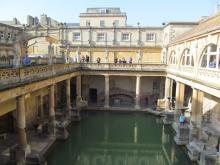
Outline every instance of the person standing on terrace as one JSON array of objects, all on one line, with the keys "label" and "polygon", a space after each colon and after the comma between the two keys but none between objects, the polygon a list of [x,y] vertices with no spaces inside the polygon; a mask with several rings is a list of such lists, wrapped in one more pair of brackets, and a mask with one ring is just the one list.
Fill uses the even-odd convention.
[{"label": "person standing on terrace", "polygon": [[26,67],[31,65],[31,60],[28,56],[27,53],[23,59],[23,66],[25,66]]}]

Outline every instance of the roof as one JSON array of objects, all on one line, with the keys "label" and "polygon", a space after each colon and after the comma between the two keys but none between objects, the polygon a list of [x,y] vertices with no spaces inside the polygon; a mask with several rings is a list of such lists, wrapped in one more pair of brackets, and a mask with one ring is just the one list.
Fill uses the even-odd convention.
[{"label": "roof", "polygon": [[164,27],[164,28],[170,25],[181,25],[179,26],[188,25],[198,25],[198,22],[180,22],[174,21],[176,22],[172,21],[174,22],[170,22],[166,23],[168,24],[162,23],[165,24]]},{"label": "roof", "polygon": [[201,21],[200,21],[198,25],[189,31],[175,38],[173,42],[171,44],[178,42],[180,42],[191,38],[205,34],[215,30],[219,30],[220,28],[220,13],[218,13],[218,14]]}]

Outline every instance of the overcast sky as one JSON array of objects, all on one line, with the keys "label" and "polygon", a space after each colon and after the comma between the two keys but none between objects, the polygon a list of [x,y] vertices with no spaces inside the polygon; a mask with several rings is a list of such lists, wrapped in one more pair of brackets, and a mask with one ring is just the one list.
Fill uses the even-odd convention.
[{"label": "overcast sky", "polygon": [[18,18],[22,23],[26,23],[26,17],[28,14],[34,16],[39,16],[43,13],[60,22],[79,22],[79,13],[86,11],[86,8],[93,7],[120,7],[122,11],[127,13],[128,18],[127,23],[130,25],[136,25],[139,21],[141,25],[150,26],[160,26],[162,22],[179,21],[195,21],[199,20],[202,16],[206,16],[213,15],[216,4],[220,2],[220,0],[101,0],[37,0],[2,0],[0,7],[0,20],[10,20],[14,17]]}]

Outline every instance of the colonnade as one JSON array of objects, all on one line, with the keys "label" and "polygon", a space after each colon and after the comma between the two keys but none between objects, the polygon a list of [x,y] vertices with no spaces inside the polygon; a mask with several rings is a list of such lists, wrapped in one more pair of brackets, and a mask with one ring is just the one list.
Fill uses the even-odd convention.
[{"label": "colonnade", "polygon": [[[135,99],[135,109],[140,109],[140,88],[141,76],[136,76],[136,90],[135,94],[136,92]],[[109,75],[105,75],[105,100],[104,107],[107,109],[109,109],[109,96],[110,98],[109,89],[109,85],[110,77]]]},{"label": "colonnade", "polygon": [[[30,151],[30,146],[28,145],[26,129],[26,117],[25,112],[26,114],[25,98],[27,94],[25,94],[18,97],[17,98],[17,124],[18,140],[18,144],[19,150],[25,151],[24,152],[26,156]],[[53,84],[49,86],[49,114],[48,118],[49,124],[49,135],[51,136],[55,136],[56,134],[56,126],[55,107],[55,84]],[[71,85],[70,81],[71,79],[70,78],[64,81],[66,81],[66,109],[67,115],[70,120],[71,116],[71,112],[72,110],[71,103],[71,97],[70,93]],[[76,82],[77,88],[77,98],[80,99],[81,99],[81,76],[77,76],[77,84]],[[43,98],[41,94],[39,101],[40,100],[39,106],[40,116],[41,118],[45,116],[44,115]],[[42,90],[44,89],[40,89],[42,94]]]},{"label": "colonnade", "polygon": [[[192,129],[201,129],[202,123],[202,114],[203,116],[202,108],[203,102],[204,92],[195,88],[192,88],[191,105],[191,107],[187,107],[190,109],[190,124],[192,127]],[[178,113],[177,111],[180,109],[184,108],[185,88],[185,84],[181,82],[177,81],[176,82],[175,104],[175,107],[176,113]],[[173,83],[174,80],[170,78],[166,77],[165,84],[165,92],[166,108],[169,109],[171,108],[170,104],[170,100],[166,99],[169,97],[170,98],[172,97]]]}]

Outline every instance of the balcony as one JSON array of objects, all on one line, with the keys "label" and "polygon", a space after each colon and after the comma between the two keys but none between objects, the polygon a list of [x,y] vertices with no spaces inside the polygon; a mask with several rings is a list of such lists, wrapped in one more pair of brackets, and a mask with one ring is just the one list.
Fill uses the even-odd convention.
[{"label": "balcony", "polygon": [[13,87],[32,82],[41,80],[55,77],[55,76],[69,73],[80,70],[80,64],[57,64],[53,65],[33,66],[29,67],[15,68],[0,69],[0,90]]},{"label": "balcony", "polygon": [[102,71],[106,70],[115,71],[166,71],[166,65],[164,64],[141,64],[133,63],[135,64],[124,63],[120,64],[110,63],[82,63],[81,66],[82,70],[97,70]]},{"label": "balcony", "polygon": [[203,84],[206,84],[217,87],[220,87],[219,83],[220,81],[220,69],[215,68],[197,68],[189,66],[184,66],[168,65],[167,68],[167,72],[174,75],[179,76],[186,78],[191,79],[195,81],[199,81]]},{"label": "balcony", "polygon": [[30,83],[36,81],[52,78],[56,76],[74,72],[75,71],[81,71],[79,70],[88,71],[92,70],[95,71],[104,71],[108,70],[113,71],[160,71],[164,72],[166,68],[166,65],[162,64],[128,64],[100,63],[76,63],[74,64],[62,64],[46,65],[34,66],[18,68],[8,68],[0,69],[0,90],[1,90],[12,87],[21,85],[26,83]]},{"label": "balcony", "polygon": [[199,81],[203,84],[212,85],[219,87],[220,77],[220,70],[216,69],[199,68],[194,70],[194,67],[187,67],[181,66],[178,71],[175,66],[167,66],[166,64],[152,63],[141,63],[143,64],[134,63],[130,64],[126,63],[119,64],[111,63],[75,63],[73,64],[65,64],[43,65],[26,67],[18,68],[6,68],[0,69],[0,90],[21,85],[26,83],[30,83],[36,81],[52,78],[61,75],[71,73],[77,71],[108,71],[131,72],[144,72],[142,71],[149,72],[167,72],[173,75],[179,76],[197,81]]}]

